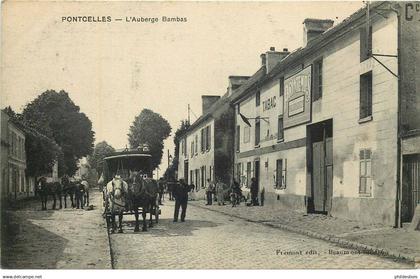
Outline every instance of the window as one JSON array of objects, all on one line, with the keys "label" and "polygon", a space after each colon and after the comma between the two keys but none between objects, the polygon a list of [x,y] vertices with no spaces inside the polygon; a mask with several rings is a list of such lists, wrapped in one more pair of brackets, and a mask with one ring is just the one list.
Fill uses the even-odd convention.
[{"label": "window", "polygon": [[321,98],[322,98],[322,85],[323,87],[322,79],[323,61],[324,60],[320,59],[314,62],[314,68],[313,93],[313,101],[315,101]]},{"label": "window", "polygon": [[278,159],[276,162],[276,168],[275,187],[277,189],[285,189],[286,187],[286,170],[287,160],[285,159]]},{"label": "window", "polygon": [[189,184],[193,184],[194,183],[193,180],[194,182],[193,178],[193,174],[194,174],[193,170],[190,170],[190,177]]},{"label": "window", "polygon": [[195,153],[194,152],[194,147],[195,145],[193,140],[191,143],[191,157],[193,157]]},{"label": "window", "polygon": [[236,152],[239,152],[240,150],[240,127],[238,124],[236,127],[236,135],[235,142]]},{"label": "window", "polygon": [[250,187],[250,183],[252,171],[252,166],[251,162],[247,162],[246,178],[247,179],[246,183],[246,187],[250,188],[248,187]]},{"label": "window", "polygon": [[371,196],[371,184],[372,180],[371,165],[371,150],[369,149],[363,149],[361,150],[360,151],[360,175],[359,190],[359,194],[362,195],[367,196]]},{"label": "window", "polygon": [[360,119],[363,119],[372,116],[372,72],[368,72],[360,76]]},{"label": "window", "polygon": [[257,119],[255,121],[255,146],[258,146],[260,142],[260,121],[261,120]]},{"label": "window", "polygon": [[367,33],[367,28],[368,27],[364,26],[360,28],[360,62],[362,62],[369,58],[371,58],[370,57],[372,53],[372,26],[369,26],[369,29]]},{"label": "window", "polygon": [[282,115],[278,117],[278,141],[283,140],[284,136],[284,130],[283,121],[283,117]]},{"label": "window", "polygon": [[210,164],[209,171],[209,178],[211,182],[212,180],[212,173],[213,169],[211,165]]},{"label": "window", "polygon": [[245,126],[244,129],[244,138],[243,142],[246,143],[248,143],[250,140],[250,128],[249,126]]},{"label": "window", "polygon": [[260,104],[260,91],[258,91],[257,90],[255,99],[256,101],[256,106],[258,107]]},{"label": "window", "polygon": [[211,127],[209,124],[206,129],[207,131],[206,136],[207,134],[206,149],[206,150],[210,150],[211,146]]},{"label": "window", "polygon": [[201,129],[201,142],[200,140],[201,148],[201,152],[203,152],[207,150],[207,127],[203,127],[205,128]]},{"label": "window", "polygon": [[197,156],[198,152],[198,136],[196,133],[195,138],[195,153]]},{"label": "window", "polygon": [[284,94],[284,77],[281,77],[280,80],[280,96],[283,96]]}]

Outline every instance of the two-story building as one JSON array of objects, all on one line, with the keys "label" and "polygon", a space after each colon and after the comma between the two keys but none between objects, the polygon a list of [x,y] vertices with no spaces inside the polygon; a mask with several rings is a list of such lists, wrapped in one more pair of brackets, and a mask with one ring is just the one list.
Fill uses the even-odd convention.
[{"label": "two-story building", "polygon": [[246,82],[249,77],[243,76],[229,76],[229,86],[226,93],[222,96],[206,95],[202,95],[202,115],[184,132],[183,136],[180,140],[179,147],[180,152],[179,155],[178,179],[184,179],[189,184],[194,184],[199,193],[200,198],[204,198],[204,191],[201,190],[207,186],[207,179],[213,181],[220,180],[230,185],[233,173],[233,152],[234,144],[233,140],[234,132],[234,110],[230,103],[231,98],[238,87]]},{"label": "two-story building", "polygon": [[262,55],[262,67],[241,87],[232,99],[235,110],[235,177],[244,185],[248,185],[251,177],[257,178],[260,189],[265,188],[266,203],[272,206],[285,207],[306,212],[323,213],[364,222],[375,222],[398,225],[402,222],[411,221],[419,199],[420,109],[419,76],[416,72],[419,62],[419,15],[418,3],[373,2],[370,7],[361,9],[335,27],[332,20],[306,19],[303,23],[303,47],[291,53],[271,50]]},{"label": "two-story building", "polygon": [[27,181],[26,173],[26,163],[25,140],[25,133],[2,109],[1,114],[2,136],[1,143],[2,162],[1,160],[2,176],[1,184],[2,190],[2,197],[15,199],[28,196],[28,195],[33,194],[34,190]]}]

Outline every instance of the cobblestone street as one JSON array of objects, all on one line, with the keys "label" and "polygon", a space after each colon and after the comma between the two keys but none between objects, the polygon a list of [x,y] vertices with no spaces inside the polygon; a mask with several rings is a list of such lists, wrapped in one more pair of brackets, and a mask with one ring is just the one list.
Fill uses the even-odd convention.
[{"label": "cobblestone street", "polygon": [[108,238],[106,232],[106,227],[102,215],[102,194],[96,191],[91,191],[90,203],[95,206],[93,210],[86,210],[69,208],[58,210],[51,210],[52,200],[47,203],[48,210],[42,212],[40,200],[23,201],[24,206],[16,210],[6,210],[2,222],[2,268],[21,269],[104,269],[111,268],[111,264]]},{"label": "cobblestone street", "polygon": [[249,222],[198,207],[189,205],[187,211],[187,219],[185,223],[172,223],[173,203],[166,200],[163,207],[160,223],[156,225],[147,232],[134,233],[134,217],[125,216],[124,227],[124,234],[111,234],[111,245],[114,257],[114,267],[130,269],[233,269],[237,268],[248,269],[266,268],[271,269],[308,268],[413,268],[411,265],[372,255],[364,254],[353,254],[357,250],[345,249],[327,242]]}]

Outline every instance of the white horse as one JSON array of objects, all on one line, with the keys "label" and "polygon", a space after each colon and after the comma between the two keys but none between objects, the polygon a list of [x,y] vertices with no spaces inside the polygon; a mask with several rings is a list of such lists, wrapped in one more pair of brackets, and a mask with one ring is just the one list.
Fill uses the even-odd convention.
[{"label": "white horse", "polygon": [[108,210],[111,214],[111,218],[112,226],[111,232],[114,233],[116,229],[115,216],[117,213],[119,217],[119,228],[118,232],[121,233],[123,232],[122,227],[123,212],[125,211],[126,207],[126,196],[128,192],[128,185],[118,174],[106,185],[106,199],[108,203]]}]

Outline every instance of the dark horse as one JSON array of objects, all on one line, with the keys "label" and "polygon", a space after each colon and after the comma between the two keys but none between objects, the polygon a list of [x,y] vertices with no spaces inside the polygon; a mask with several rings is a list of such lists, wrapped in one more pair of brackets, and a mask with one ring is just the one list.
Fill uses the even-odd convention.
[{"label": "dark horse", "polygon": [[47,182],[45,177],[41,177],[38,181],[38,192],[40,196],[42,205],[42,210],[47,210],[47,206],[48,196],[52,196],[54,201],[53,204],[52,209],[56,210],[56,202],[57,198],[59,199],[60,207],[61,209],[62,207],[62,202],[61,198],[62,190],[62,185],[58,182],[53,182],[49,183]]},{"label": "dark horse", "polygon": [[136,223],[134,231],[137,232],[139,231],[139,215],[138,208],[141,207],[142,209],[142,216],[143,220],[142,231],[147,231],[146,216],[147,212],[150,214],[149,227],[153,227],[153,213],[155,216],[156,223],[158,223],[159,210],[159,206],[158,204],[159,200],[158,195],[158,185],[156,181],[150,178],[145,178],[141,173],[135,173],[130,180],[128,186],[128,191],[127,200],[130,210],[134,211],[135,215]]},{"label": "dark horse", "polygon": [[76,183],[70,181],[69,177],[66,175],[64,176],[63,176],[61,180],[62,188],[62,193],[64,201],[64,207],[67,208],[67,196],[69,196],[71,203],[72,208],[76,207],[75,206],[74,200],[73,198],[75,195],[77,190],[77,186]]}]

